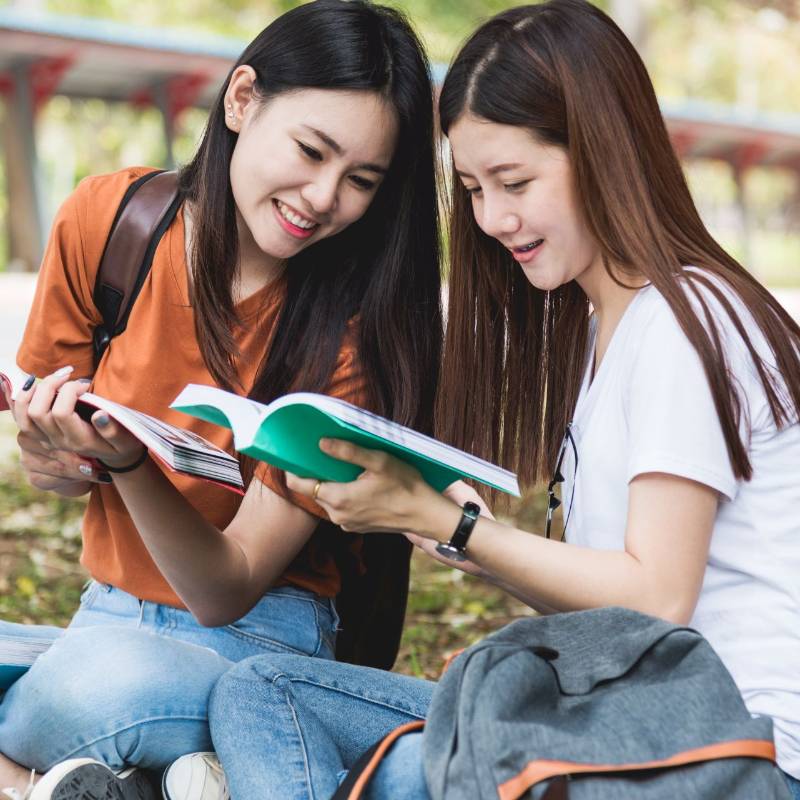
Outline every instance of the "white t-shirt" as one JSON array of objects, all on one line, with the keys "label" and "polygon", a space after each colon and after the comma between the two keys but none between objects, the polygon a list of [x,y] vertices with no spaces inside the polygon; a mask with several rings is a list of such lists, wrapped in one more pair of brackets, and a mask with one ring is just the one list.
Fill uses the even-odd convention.
[{"label": "white t-shirt", "polygon": [[[567,541],[577,545],[610,550],[624,550],[629,481],[641,473],[660,472],[688,478],[716,489],[721,494],[700,598],[690,624],[708,639],[732,675],[751,713],[773,717],[779,766],[800,779],[800,423],[777,431],[752,360],[729,318],[708,290],[702,289],[723,337],[730,370],[746,402],[741,427],[754,473],[749,483],[735,479],[703,366],[662,295],[652,286],[638,291],[619,324],[592,382],[588,365],[572,424],[579,462],[575,468],[572,448],[568,446],[563,470]],[[761,358],[774,365],[770,349],[748,312],[734,295],[726,290]]]}]

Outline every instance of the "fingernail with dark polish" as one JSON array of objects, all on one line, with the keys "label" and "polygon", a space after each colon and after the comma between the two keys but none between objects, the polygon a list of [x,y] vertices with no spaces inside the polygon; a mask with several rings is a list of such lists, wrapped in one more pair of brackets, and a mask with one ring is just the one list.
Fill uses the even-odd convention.
[{"label": "fingernail with dark polish", "polygon": [[92,378],[84,377],[79,379],[78,380],[79,383],[84,383],[89,384],[92,382]]},{"label": "fingernail with dark polish", "polygon": [[33,374],[27,378],[22,388],[22,391],[27,391],[35,384],[36,378]]},{"label": "fingernail with dark polish", "polygon": [[99,473],[97,477],[100,483],[109,484],[113,482],[112,476],[108,473]]},{"label": "fingernail with dark polish", "polygon": [[107,426],[110,422],[110,418],[106,415],[102,415],[94,419],[94,424],[98,427],[102,428]]}]

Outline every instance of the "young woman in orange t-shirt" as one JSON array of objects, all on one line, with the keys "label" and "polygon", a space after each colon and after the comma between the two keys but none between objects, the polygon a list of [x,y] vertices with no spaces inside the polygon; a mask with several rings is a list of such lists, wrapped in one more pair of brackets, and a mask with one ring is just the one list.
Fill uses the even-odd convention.
[{"label": "young woman in orange t-shirt", "polygon": [[[73,497],[90,492],[83,561],[93,577],[71,626],[7,693],[0,704],[0,785],[26,790],[31,769],[48,775],[30,791],[33,798],[49,797],[67,783],[96,791],[147,791],[139,773],[114,776],[111,771],[131,765],[160,770],[185,753],[210,750],[206,700],[218,676],[238,659],[274,650],[333,659],[338,619],[333,603],[347,569],[353,576],[372,564],[353,538],[319,531],[320,506],[292,493],[266,467],[244,464],[249,484],[240,505],[215,487],[165,474],[140,444],[100,411],[87,424],[74,413],[76,401],[86,388],[189,428],[230,447],[227,434],[168,411],[168,405],[186,382],[218,383],[264,402],[292,390],[330,392],[421,430],[430,429],[441,338],[431,85],[423,49],[401,14],[363,1],[320,0],[288,12],[265,29],[244,51],[214,104],[198,154],[179,174],[184,206],[161,243],[128,325],[93,372],[91,330],[99,318],[91,300],[96,270],[115,210],[127,187],[144,172],[141,168],[86,180],[66,203],[56,220],[18,363],[43,380],[24,389],[13,402],[24,466],[35,486]],[[395,565],[402,576],[408,555],[403,548]],[[171,797],[192,796],[171,785]],[[5,622],[0,631],[26,634]]]}]

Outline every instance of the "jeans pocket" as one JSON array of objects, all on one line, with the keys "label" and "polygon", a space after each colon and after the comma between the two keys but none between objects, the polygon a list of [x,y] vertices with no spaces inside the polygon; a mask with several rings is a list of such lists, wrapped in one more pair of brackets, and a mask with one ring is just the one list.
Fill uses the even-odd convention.
[{"label": "jeans pocket", "polygon": [[242,658],[262,652],[291,653],[301,655],[316,656],[328,638],[320,620],[326,618],[325,610],[315,596],[301,590],[286,591],[281,587],[266,594],[248,614],[225,628],[227,632],[239,639],[242,644]]}]

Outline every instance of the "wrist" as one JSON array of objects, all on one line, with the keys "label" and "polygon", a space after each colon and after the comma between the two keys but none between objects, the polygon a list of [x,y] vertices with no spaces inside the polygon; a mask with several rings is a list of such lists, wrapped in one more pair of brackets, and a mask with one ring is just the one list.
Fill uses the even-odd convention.
[{"label": "wrist", "polygon": [[148,449],[143,445],[141,450],[134,454],[120,454],[96,459],[100,466],[110,472],[124,473],[135,470],[145,462],[148,456]]},{"label": "wrist", "polygon": [[480,507],[472,501],[466,501],[461,510],[461,515],[458,523],[450,538],[447,542],[439,542],[436,546],[436,551],[441,555],[456,562],[462,562],[469,559],[466,551],[469,541],[480,513]]},{"label": "wrist", "polygon": [[436,494],[435,502],[430,503],[421,508],[422,517],[420,521],[420,525],[416,532],[425,537],[441,543],[448,543],[461,519],[462,513],[462,507],[451,500],[442,495]]}]

